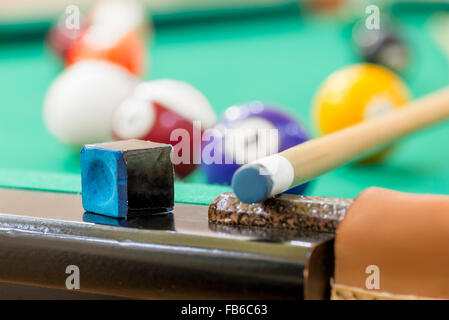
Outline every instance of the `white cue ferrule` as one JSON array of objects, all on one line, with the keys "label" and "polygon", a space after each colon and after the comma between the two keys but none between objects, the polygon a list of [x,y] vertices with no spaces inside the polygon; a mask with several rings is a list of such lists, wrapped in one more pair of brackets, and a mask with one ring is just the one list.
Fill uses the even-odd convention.
[{"label": "white cue ferrule", "polygon": [[293,183],[295,175],[293,167],[289,160],[279,154],[275,154],[270,156],[257,160],[250,164],[259,164],[263,166],[260,170],[260,175],[269,175],[273,183],[269,197],[276,195],[285,191],[289,189]]}]

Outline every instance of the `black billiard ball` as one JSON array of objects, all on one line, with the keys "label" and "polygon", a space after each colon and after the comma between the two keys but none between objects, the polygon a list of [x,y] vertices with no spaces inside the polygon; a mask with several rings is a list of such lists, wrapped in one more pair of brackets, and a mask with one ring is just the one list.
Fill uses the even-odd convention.
[{"label": "black billiard ball", "polygon": [[363,22],[355,25],[352,38],[355,46],[362,59],[366,62],[379,64],[397,72],[404,70],[408,63],[409,57],[408,49],[404,41],[400,36],[397,31],[392,28],[387,26],[376,29],[368,29]]}]

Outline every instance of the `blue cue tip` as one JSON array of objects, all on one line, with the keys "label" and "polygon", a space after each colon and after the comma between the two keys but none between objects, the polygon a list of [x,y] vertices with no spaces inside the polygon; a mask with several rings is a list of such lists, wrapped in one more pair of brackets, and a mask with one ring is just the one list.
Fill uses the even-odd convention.
[{"label": "blue cue tip", "polygon": [[250,203],[260,202],[268,198],[271,192],[273,185],[272,179],[270,175],[264,175],[260,174],[260,170],[264,167],[259,164],[255,164],[251,165],[247,165],[242,167],[236,171],[232,179],[232,187],[234,192],[241,202]]}]

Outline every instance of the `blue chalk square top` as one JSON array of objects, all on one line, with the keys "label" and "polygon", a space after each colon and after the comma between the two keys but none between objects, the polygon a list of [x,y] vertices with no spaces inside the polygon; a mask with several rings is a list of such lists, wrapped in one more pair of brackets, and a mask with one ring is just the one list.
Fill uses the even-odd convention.
[{"label": "blue chalk square top", "polygon": [[81,171],[82,193],[82,199],[84,210],[113,217],[122,218],[126,217],[127,213],[127,172],[125,163],[123,159],[123,155],[121,151],[102,148],[101,145],[86,145],[81,151]]}]

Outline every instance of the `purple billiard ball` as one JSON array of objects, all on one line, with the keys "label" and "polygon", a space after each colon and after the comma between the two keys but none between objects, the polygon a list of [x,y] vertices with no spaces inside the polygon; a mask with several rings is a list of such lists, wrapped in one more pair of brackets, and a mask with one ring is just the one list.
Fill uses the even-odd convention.
[{"label": "purple billiard ball", "polygon": [[[206,176],[208,183],[230,185],[234,173],[241,165],[284,150],[308,140],[308,136],[303,126],[296,120],[274,106],[257,101],[244,104],[232,106],[226,110],[220,122],[211,130],[203,135],[202,154],[202,163],[201,167]],[[308,183],[290,189],[286,193],[303,194]]]}]

